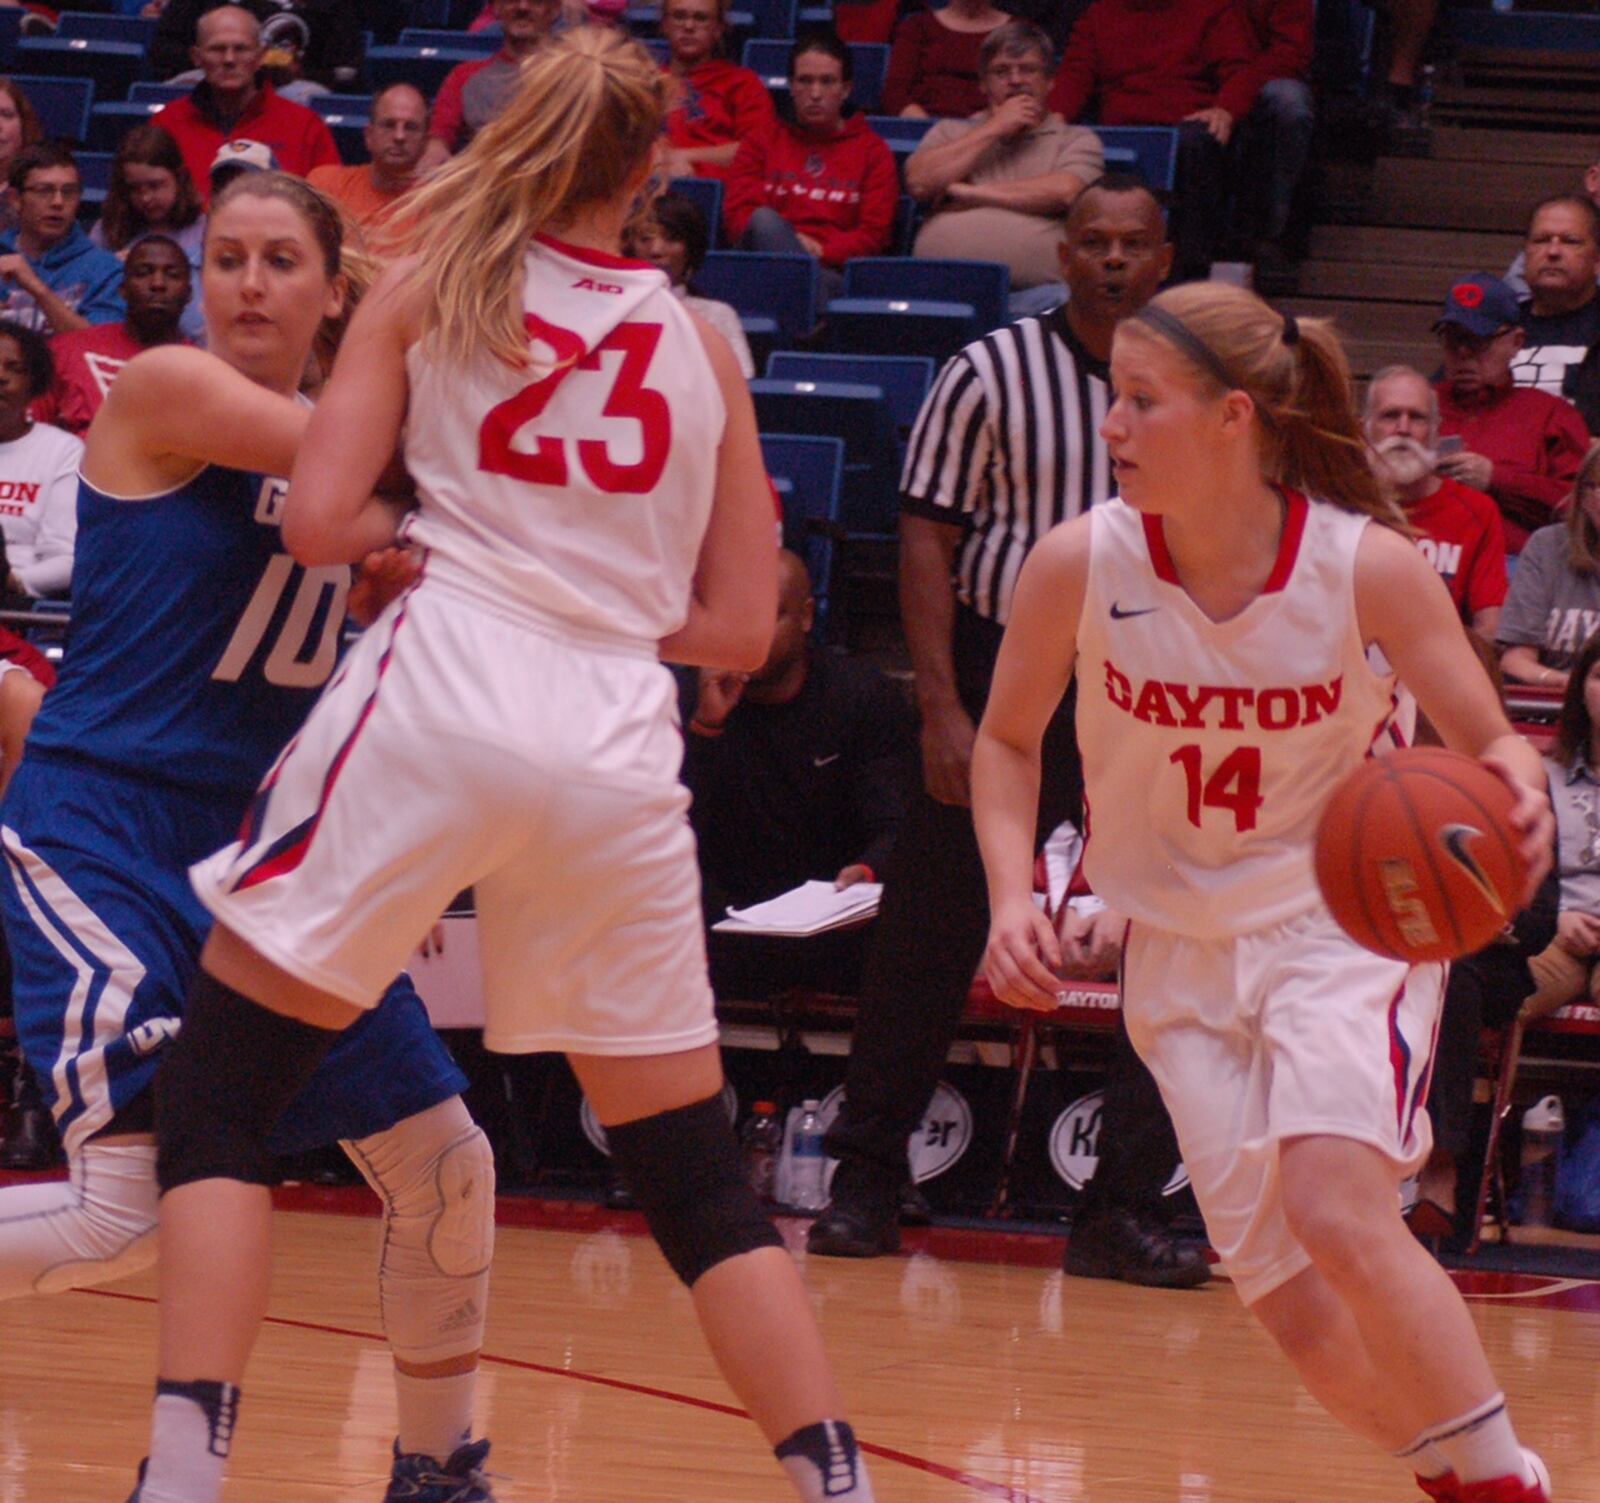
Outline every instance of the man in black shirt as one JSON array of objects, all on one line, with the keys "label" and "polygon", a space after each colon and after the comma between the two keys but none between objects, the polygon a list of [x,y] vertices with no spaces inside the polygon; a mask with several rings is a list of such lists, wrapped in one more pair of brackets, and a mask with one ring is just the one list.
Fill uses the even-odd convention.
[{"label": "man in black shirt", "polygon": [[[915,779],[914,736],[907,698],[895,684],[866,662],[814,649],[809,639],[815,606],[805,565],[794,553],[781,552],[779,616],[768,661],[752,675],[701,672],[687,730],[683,776],[694,797],[690,818],[696,832],[708,925],[727,910],[772,898],[808,880],[832,880],[840,887],[878,879],[892,847]],[[850,994],[857,988],[865,931],[857,929],[792,940],[710,934],[712,984],[718,996],[751,1000],[797,986]]]},{"label": "man in black shirt", "polygon": [[1600,292],[1595,281],[1600,268],[1600,209],[1584,194],[1561,194],[1540,202],[1530,218],[1525,250],[1525,268],[1531,296],[1521,304],[1520,325],[1524,331],[1524,345],[1513,360],[1512,377],[1518,386],[1535,386],[1555,396],[1576,397],[1579,369],[1600,336]]}]

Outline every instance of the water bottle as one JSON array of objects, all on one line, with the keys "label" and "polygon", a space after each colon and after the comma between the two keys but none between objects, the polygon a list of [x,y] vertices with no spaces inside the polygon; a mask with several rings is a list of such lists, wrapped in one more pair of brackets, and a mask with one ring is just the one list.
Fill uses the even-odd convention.
[{"label": "water bottle", "polygon": [[1560,1150],[1565,1125],[1562,1100],[1552,1093],[1538,1102],[1523,1115],[1520,1175],[1520,1188],[1523,1206],[1521,1221],[1524,1226],[1546,1227],[1552,1224]]},{"label": "water bottle", "polygon": [[750,1185],[763,1204],[771,1204],[776,1198],[776,1185],[779,1162],[783,1147],[783,1127],[776,1104],[769,1101],[759,1101],[754,1104],[753,1114],[745,1125],[742,1136],[744,1165]]},{"label": "water bottle", "polygon": [[794,1209],[807,1212],[822,1211],[827,1203],[826,1158],[823,1145],[824,1129],[818,1112],[819,1102],[813,1098],[803,1102],[799,1119],[792,1134],[790,1174],[788,1183],[789,1201]]},{"label": "water bottle", "polygon": [[1427,127],[1431,122],[1431,112],[1434,99],[1436,83],[1436,70],[1432,63],[1423,66],[1418,74],[1417,95],[1417,118],[1420,126]]}]

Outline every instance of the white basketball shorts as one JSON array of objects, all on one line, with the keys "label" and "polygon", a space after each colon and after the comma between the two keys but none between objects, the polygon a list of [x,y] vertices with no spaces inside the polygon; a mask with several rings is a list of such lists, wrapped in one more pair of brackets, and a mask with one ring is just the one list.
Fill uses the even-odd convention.
[{"label": "white basketball shorts", "polygon": [[1211,1240],[1246,1305],[1255,1302],[1310,1265],[1310,1258],[1291,1233],[1282,1208],[1278,1151],[1281,1140],[1302,1136],[1334,1136],[1371,1144],[1394,1164],[1396,1184],[1423,1164],[1431,1148],[1431,1128],[1425,1107],[1447,967],[1389,961],[1355,945],[1321,905],[1289,922],[1229,939],[1195,939],[1133,923],[1124,960],[1123,993],[1129,1035],[1151,1070],[1166,1102]]},{"label": "white basketball shorts", "polygon": [[485,988],[486,1046],[502,1052],[565,1051],[615,1055],[677,1052],[716,1041],[687,794],[678,779],[682,748],[673,680],[648,648],[592,639],[488,604],[427,578],[363,635],[257,793],[238,841],[192,868],[195,891],[217,919],[290,975],[359,1006],[372,1006],[455,894],[475,888]]}]

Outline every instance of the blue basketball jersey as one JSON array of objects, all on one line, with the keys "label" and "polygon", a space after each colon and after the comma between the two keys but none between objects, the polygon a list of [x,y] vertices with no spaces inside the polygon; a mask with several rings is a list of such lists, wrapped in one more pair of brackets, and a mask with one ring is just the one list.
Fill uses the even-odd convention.
[{"label": "blue basketball jersey", "polygon": [[286,487],[284,480],[212,466],[164,496],[121,501],[80,480],[72,617],[58,681],[43,703],[28,739],[29,755],[68,756],[111,770],[182,786],[250,794],[302,721],[336,663],[350,579],[348,566],[302,569],[281,547],[279,532]]}]

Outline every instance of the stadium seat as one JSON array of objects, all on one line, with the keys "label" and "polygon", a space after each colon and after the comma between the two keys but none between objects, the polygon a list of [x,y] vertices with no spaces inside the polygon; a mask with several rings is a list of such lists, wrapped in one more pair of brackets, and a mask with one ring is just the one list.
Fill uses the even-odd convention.
[{"label": "stadium seat", "polygon": [[1174,127],[1118,127],[1096,126],[1095,131],[1104,145],[1107,168],[1133,171],[1154,191],[1171,191],[1175,181],[1178,133]]},{"label": "stadium seat", "polygon": [[665,39],[657,37],[636,37],[635,39],[653,56],[658,63],[664,65],[669,61],[670,49]]},{"label": "stadium seat", "polygon": [[457,50],[491,54],[499,50],[502,44],[502,36],[493,32],[472,32],[419,27],[407,27],[400,32],[399,45]]},{"label": "stadium seat", "polygon": [[65,10],[60,13],[56,31],[57,37],[66,38],[76,37],[133,43],[148,51],[159,23],[157,19],[136,14],[119,15]]},{"label": "stadium seat", "polygon": [[710,253],[695,279],[699,294],[729,303],[742,315],[774,318],[783,337],[792,340],[810,335],[817,321],[817,262],[809,255],[721,251]]},{"label": "stadium seat", "polygon": [[844,442],[836,437],[763,433],[759,437],[767,470],[783,500],[783,544],[804,558],[811,576],[820,626],[825,629],[832,607],[835,539],[839,526],[845,455]]},{"label": "stadium seat", "polygon": [[137,44],[81,38],[44,37],[23,37],[18,41],[15,54],[18,71],[92,80],[100,93],[107,98],[124,98],[130,86],[148,72],[147,48]]},{"label": "stadium seat", "polygon": [[21,19],[27,13],[18,8],[0,8],[0,67],[9,72],[15,67],[16,60],[15,48],[20,36]]},{"label": "stadium seat", "polygon": [[113,102],[94,105],[91,114],[86,144],[92,151],[115,152],[128,131],[137,125],[148,123],[163,107],[163,103],[151,100],[139,102]]},{"label": "stadium seat", "polygon": [[192,92],[193,85],[158,81],[138,81],[130,87],[127,98],[129,102],[140,103],[155,102],[158,106],[186,96]]},{"label": "stadium seat", "polygon": [[103,201],[110,186],[114,153],[102,151],[81,151],[74,154],[83,184],[83,202],[97,205]]},{"label": "stadium seat", "polygon": [[39,117],[46,138],[57,137],[84,144],[88,137],[91,111],[95,95],[95,83],[89,78],[26,75],[18,73],[10,80],[24,91]]},{"label": "stadium seat", "polygon": [[1442,20],[1443,29],[1456,43],[1477,48],[1535,52],[1600,53],[1600,15],[1556,10],[1542,11],[1531,7],[1527,9],[1449,10]]},{"label": "stadium seat", "polygon": [[896,428],[903,437],[909,434],[932,383],[936,368],[933,359],[921,356],[895,356],[779,351],[770,355],[764,372],[767,377],[781,380],[878,385],[882,390]]},{"label": "stadium seat", "polygon": [[843,440],[846,454],[841,518],[847,534],[856,537],[882,537],[894,531],[896,525],[899,446],[889,407],[880,386],[848,383],[779,380],[759,378],[749,383],[759,425],[764,431],[833,436]]},{"label": "stadium seat", "polygon": [[834,299],[828,304],[826,330],[830,348],[836,352],[880,355],[915,354],[941,362],[984,333],[971,303],[920,299],[845,298]]},{"label": "stadium seat", "polygon": [[1009,268],[1002,262],[904,257],[860,257],[845,263],[844,298],[855,299],[929,300],[970,303],[981,333],[1008,321]]},{"label": "stadium seat", "polygon": [[370,120],[373,96],[361,94],[328,94],[312,98],[311,104],[329,127],[342,161],[349,166],[369,161],[364,132]]},{"label": "stadium seat", "polygon": [[395,83],[411,83],[432,99],[450,72],[459,64],[481,60],[483,53],[475,49],[396,45],[371,47],[366,54],[365,66],[366,80],[375,94]]},{"label": "stadium seat", "polygon": [[899,162],[916,149],[928,132],[938,122],[933,118],[870,115],[865,123],[887,143]]},{"label": "stadium seat", "polygon": [[357,118],[365,120],[370,118],[374,96],[370,94],[354,94],[330,93],[313,97],[310,103],[311,108],[326,120],[338,118]]},{"label": "stadium seat", "polygon": [[709,247],[714,248],[721,246],[723,183],[715,178],[684,177],[671,179],[669,186],[674,191],[682,194],[695,202],[705,217],[709,233]]},{"label": "stadium seat", "polygon": [[[890,51],[888,44],[868,43],[851,43],[855,74],[850,101],[856,110],[868,113],[876,109],[880,99]],[[744,66],[757,73],[772,93],[787,94],[789,56],[794,44],[794,38],[768,38],[751,38],[745,43],[741,60]]]},{"label": "stadium seat", "polygon": [[889,252],[894,257],[910,257],[913,253],[916,235],[923,218],[923,205],[909,195],[902,193],[897,199],[895,215],[892,225]]}]

